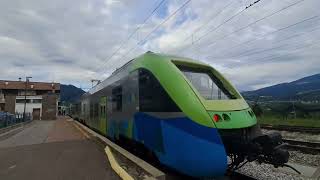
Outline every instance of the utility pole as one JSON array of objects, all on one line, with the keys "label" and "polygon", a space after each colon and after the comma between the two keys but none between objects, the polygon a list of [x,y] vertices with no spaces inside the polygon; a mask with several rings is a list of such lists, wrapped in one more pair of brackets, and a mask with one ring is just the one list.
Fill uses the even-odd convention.
[{"label": "utility pole", "polygon": [[33,77],[26,77],[25,86],[25,90],[24,97],[25,95],[24,100],[24,106],[23,117],[23,121],[26,121],[25,117],[26,118],[25,114],[26,108],[26,100],[27,88],[27,84],[29,80],[30,79]]}]

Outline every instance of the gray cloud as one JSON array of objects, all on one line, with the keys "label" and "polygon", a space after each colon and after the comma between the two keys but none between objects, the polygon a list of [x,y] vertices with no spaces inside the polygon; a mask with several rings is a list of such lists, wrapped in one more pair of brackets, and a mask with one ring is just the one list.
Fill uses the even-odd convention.
[{"label": "gray cloud", "polygon": [[[76,2],[59,0],[53,1],[34,0],[30,1],[0,1],[0,64],[0,79],[14,79],[28,75],[34,76],[34,80],[45,81],[58,81],[64,83],[72,83],[79,86],[86,87],[90,86],[90,79],[102,79],[109,75],[115,68],[120,66],[127,61],[148,50],[185,56],[201,60],[213,66],[227,76],[241,90],[253,89],[298,78],[316,73],[320,71],[319,50],[319,45],[315,44],[320,41],[320,18],[315,18],[288,29],[265,36],[263,35],[317,15],[320,1],[314,0],[307,0],[289,8],[230,36],[222,38],[230,33],[298,0],[276,1],[278,0],[262,1],[247,10],[242,14],[206,36],[200,41],[195,43],[185,51],[180,51],[192,44],[191,35],[197,28],[201,27],[193,37],[194,41],[218,25],[249,4],[248,1],[240,0],[234,1],[216,17],[215,15],[231,1],[216,1],[206,0],[192,1],[189,5],[150,36],[147,42],[139,46],[136,45],[171,13],[183,4],[186,0],[167,1],[154,16],[153,15],[113,58],[106,62],[107,59],[120,45],[143,21],[160,1],[153,1],[141,0],[137,1],[123,0],[80,0]],[[236,45],[250,40],[250,43],[237,46]],[[308,44],[314,44],[308,48]]]}]

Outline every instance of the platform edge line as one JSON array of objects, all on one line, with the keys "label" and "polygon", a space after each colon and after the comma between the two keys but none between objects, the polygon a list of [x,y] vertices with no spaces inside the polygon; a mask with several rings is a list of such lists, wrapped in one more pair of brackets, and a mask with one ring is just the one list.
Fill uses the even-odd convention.
[{"label": "platform edge line", "polygon": [[129,175],[118,163],[115,159],[109,147],[110,146],[106,146],[105,148],[105,152],[109,160],[111,166],[114,171],[124,180],[134,180],[134,178]]},{"label": "platform edge line", "polygon": [[73,123],[76,128],[80,131],[83,136],[84,136],[88,139],[90,139],[90,136],[81,128],[75,123]]}]

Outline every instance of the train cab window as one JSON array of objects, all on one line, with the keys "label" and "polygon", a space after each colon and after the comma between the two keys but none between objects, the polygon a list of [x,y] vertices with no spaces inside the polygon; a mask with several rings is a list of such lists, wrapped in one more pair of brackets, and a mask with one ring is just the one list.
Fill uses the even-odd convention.
[{"label": "train cab window", "polygon": [[144,69],[140,69],[139,72],[139,110],[142,112],[182,112],[179,108],[175,103],[170,97],[153,74],[149,71]]},{"label": "train cab window", "polygon": [[117,112],[122,111],[122,88],[123,87],[119,86],[112,89],[112,103],[113,101],[112,110],[113,112]]},{"label": "train cab window", "polygon": [[229,92],[223,85],[221,81],[216,77],[208,70],[183,66],[177,66],[183,73],[185,76],[192,84],[205,100],[219,100],[236,99],[236,97]]}]

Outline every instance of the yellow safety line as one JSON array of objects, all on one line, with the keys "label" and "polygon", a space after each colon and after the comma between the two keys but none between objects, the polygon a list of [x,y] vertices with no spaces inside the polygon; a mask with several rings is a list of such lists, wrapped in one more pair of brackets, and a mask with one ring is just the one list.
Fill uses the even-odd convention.
[{"label": "yellow safety line", "polygon": [[73,123],[76,128],[88,139],[90,139],[90,137],[85,131],[84,133],[84,129],[83,131],[76,123]]},{"label": "yellow safety line", "polygon": [[112,168],[123,180],[134,180],[134,178],[129,175],[118,163],[115,159],[109,147],[107,146],[106,145],[105,152],[106,153]]}]

